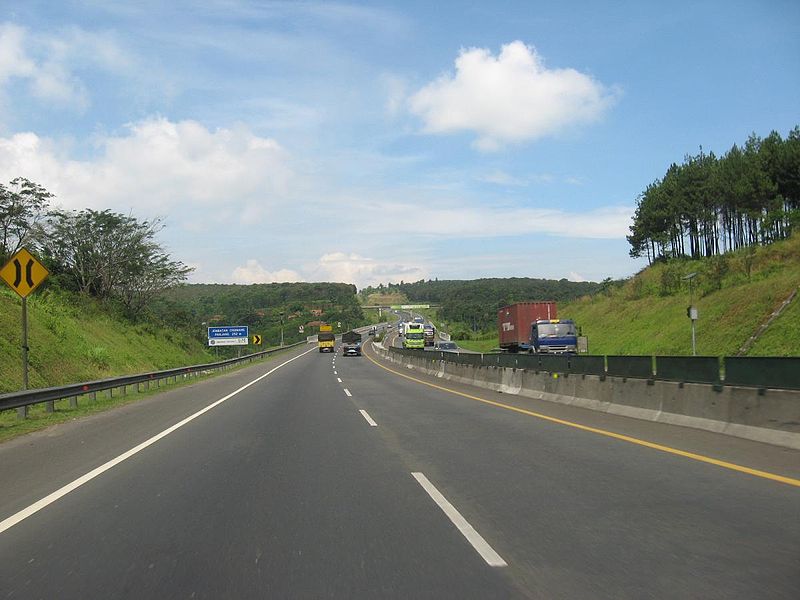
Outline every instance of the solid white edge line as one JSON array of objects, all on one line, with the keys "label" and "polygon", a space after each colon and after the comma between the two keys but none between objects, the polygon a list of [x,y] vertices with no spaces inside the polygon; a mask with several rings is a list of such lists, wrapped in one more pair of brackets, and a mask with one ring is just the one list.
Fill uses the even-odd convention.
[{"label": "solid white edge line", "polygon": [[338,377],[337,376],[337,381],[340,383],[342,383],[342,379]]},{"label": "solid white edge line", "polygon": [[349,397],[352,397],[352,395],[350,391],[346,388],[344,388],[344,390],[345,394]]},{"label": "solid white edge line", "polygon": [[421,472],[412,472],[411,474],[451,521],[489,566],[496,567],[506,567],[507,563],[499,555],[438,490]]},{"label": "solid white edge line", "polygon": [[375,427],[379,426],[377,424],[365,410],[361,409],[359,411],[370,426]]},{"label": "solid white edge line", "polygon": [[207,412],[265,378],[280,368],[314,350],[313,348],[281,364],[222,398],[216,401],[179,422],[122,454],[97,467],[84,475],[55,491],[31,505],[0,522],[0,534],[88,482],[126,460]]}]

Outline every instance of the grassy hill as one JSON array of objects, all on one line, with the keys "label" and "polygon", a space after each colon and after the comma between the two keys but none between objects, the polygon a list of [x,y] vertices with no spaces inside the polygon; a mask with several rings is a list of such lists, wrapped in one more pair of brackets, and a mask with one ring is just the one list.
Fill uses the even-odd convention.
[{"label": "grassy hill", "polygon": [[[800,235],[786,240],[749,252],[745,250],[720,258],[697,260],[678,260],[652,265],[628,280],[605,286],[604,291],[569,302],[559,303],[559,317],[575,319],[589,340],[589,350],[593,354],[691,355],[691,327],[686,312],[692,294],[699,313],[696,329],[698,355],[733,356],[800,284]],[[749,356],[800,356],[800,294],[745,353]],[[495,334],[489,339],[461,342],[465,347],[484,351],[498,345]],[[693,272],[697,273],[691,285],[681,277]]]},{"label": "grassy hill", "polygon": [[[38,388],[98,379],[119,375],[144,372],[213,361],[213,356],[199,339],[176,331],[164,330],[154,325],[134,325],[114,317],[94,301],[51,289],[45,289],[30,296],[28,300],[29,342],[29,388]],[[18,296],[9,290],[3,288],[0,292],[0,393],[19,390],[22,386],[21,361],[21,302]]]},{"label": "grassy hill", "polygon": [[[603,294],[583,298],[562,307],[560,314],[573,318],[582,326],[582,332],[589,337],[590,352],[606,354],[691,354],[691,327],[685,311],[690,302],[689,283],[680,278],[692,272],[698,273],[693,282],[695,304],[700,312],[696,326],[698,355],[735,355],[745,343],[800,284],[800,236],[791,239],[758,249],[753,254],[743,251],[727,256],[721,263],[717,260],[687,260],[656,264]],[[796,299],[746,354],[752,355],[800,356],[800,323]]]}]

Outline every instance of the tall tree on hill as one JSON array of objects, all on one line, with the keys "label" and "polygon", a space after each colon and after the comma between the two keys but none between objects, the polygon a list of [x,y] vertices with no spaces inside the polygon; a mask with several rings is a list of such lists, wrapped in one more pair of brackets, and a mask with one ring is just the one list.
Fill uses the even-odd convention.
[{"label": "tall tree on hill", "polygon": [[27,242],[28,238],[38,221],[44,216],[53,195],[41,186],[22,177],[12,179],[8,186],[0,184],[0,266]]},{"label": "tall tree on hill", "polygon": [[42,254],[70,278],[78,290],[101,299],[114,299],[119,300],[130,316],[136,317],[154,295],[184,280],[192,269],[177,261],[173,261],[155,240],[155,236],[163,228],[160,220],[140,221],[134,217],[113,212],[109,210],[99,211],[88,209],[79,212],[57,211],[50,213],[38,238]]},{"label": "tall tree on hill", "polygon": [[662,178],[649,185],[639,196],[628,239],[631,257],[647,256],[650,261],[660,258],[713,256],[747,246],[769,243],[790,236],[793,226],[800,224],[800,128],[795,127],[784,141],[776,131],[764,139],[752,134],[743,147],[735,145],[720,159],[701,150],[696,156],[687,155],[681,165],[672,164]]}]

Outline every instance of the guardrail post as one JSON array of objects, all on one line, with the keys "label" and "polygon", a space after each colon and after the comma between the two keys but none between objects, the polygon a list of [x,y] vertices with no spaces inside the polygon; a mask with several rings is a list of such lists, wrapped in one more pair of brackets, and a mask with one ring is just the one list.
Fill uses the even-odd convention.
[{"label": "guardrail post", "polygon": [[45,409],[47,413],[54,413],[55,411],[55,401],[47,401],[45,404]]},{"label": "guardrail post", "polygon": [[97,392],[95,391],[93,391],[90,396],[90,399],[91,403],[95,403],[97,399]]},{"label": "guardrail post", "polygon": [[123,396],[127,396],[127,385],[123,385],[125,386],[121,386],[121,395]]},{"label": "guardrail post", "polygon": [[70,400],[70,408],[73,409],[77,409],[78,407],[78,399],[77,395],[75,396],[70,397],[69,402]]}]

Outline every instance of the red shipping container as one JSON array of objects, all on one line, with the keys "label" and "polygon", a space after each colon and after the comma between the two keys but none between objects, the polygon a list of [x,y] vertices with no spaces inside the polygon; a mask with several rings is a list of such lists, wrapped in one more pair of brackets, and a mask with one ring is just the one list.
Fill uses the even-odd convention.
[{"label": "red shipping container", "polygon": [[528,345],[530,341],[531,324],[536,320],[547,319],[557,319],[557,312],[556,303],[552,301],[542,302],[522,302],[503,307],[498,312],[498,320],[499,342],[500,347],[512,351],[517,351],[521,344]]}]

